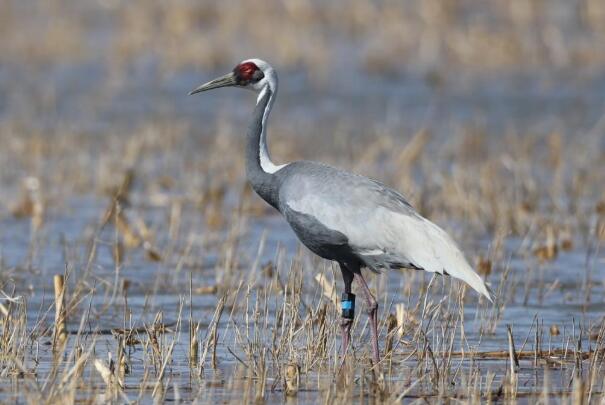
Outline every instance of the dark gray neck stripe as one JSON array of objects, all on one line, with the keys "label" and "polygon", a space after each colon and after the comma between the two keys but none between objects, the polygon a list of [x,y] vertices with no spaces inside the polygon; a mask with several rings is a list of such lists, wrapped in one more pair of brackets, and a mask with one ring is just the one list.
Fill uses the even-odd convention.
[{"label": "dark gray neck stripe", "polygon": [[250,125],[247,132],[246,149],[246,170],[247,178],[258,195],[271,205],[277,208],[278,200],[278,189],[276,177],[271,173],[265,172],[261,166],[260,157],[260,144],[263,131],[263,119],[265,112],[270,106],[269,102],[273,93],[271,89],[267,87],[261,99],[257,102]]}]

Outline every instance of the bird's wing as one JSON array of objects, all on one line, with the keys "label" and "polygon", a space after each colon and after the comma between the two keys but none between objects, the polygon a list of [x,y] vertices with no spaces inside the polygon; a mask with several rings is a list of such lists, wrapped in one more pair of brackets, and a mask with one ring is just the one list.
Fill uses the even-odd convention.
[{"label": "bird's wing", "polygon": [[392,250],[396,256],[405,257],[414,267],[423,269],[429,272],[434,272],[452,276],[465,282],[478,292],[486,296],[491,301],[492,297],[482,278],[473,270],[456,244],[446,232],[435,224],[417,214],[413,216],[390,212],[379,214],[384,217],[379,220],[382,225],[383,229],[388,229],[380,243],[386,251]]},{"label": "bird's wing", "polygon": [[285,182],[280,193],[281,204],[294,211],[311,217],[326,228],[345,235],[352,250],[367,266],[375,270],[390,267],[410,267],[452,276],[465,282],[480,293],[491,299],[491,295],[480,276],[475,273],[456,244],[446,232],[433,223],[416,213],[400,194],[376,181],[330,168],[320,169],[314,167],[313,170],[301,170]]}]

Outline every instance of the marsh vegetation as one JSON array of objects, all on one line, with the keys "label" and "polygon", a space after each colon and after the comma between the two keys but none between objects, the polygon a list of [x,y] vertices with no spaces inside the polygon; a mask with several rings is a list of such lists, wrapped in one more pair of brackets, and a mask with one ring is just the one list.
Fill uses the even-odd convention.
[{"label": "marsh vegetation", "polygon": [[[605,387],[605,55],[605,4],[600,0],[512,1],[349,1],[346,6],[316,1],[50,1],[5,0],[0,17],[0,398],[1,402],[92,403],[104,401],[262,402],[343,403],[365,398],[372,402],[525,403],[603,403]],[[322,161],[376,178],[403,192],[421,213],[449,231],[498,296],[494,306],[457,282],[410,270],[368,277],[379,301],[383,385],[368,369],[368,324],[361,310],[354,323],[351,359],[339,375],[338,269],[301,248],[283,220],[251,192],[244,179],[243,138],[253,96],[227,91],[218,97],[187,98],[190,88],[250,56],[261,56],[279,68],[281,88],[268,136],[276,162],[305,158]]]}]

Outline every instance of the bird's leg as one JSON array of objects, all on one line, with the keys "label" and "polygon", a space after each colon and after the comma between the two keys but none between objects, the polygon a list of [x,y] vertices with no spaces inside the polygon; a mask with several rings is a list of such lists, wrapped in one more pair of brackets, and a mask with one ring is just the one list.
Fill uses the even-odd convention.
[{"label": "bird's leg", "polygon": [[378,365],[380,358],[378,343],[378,333],[377,329],[378,323],[378,319],[377,315],[378,311],[378,305],[376,300],[373,296],[365,280],[360,272],[356,272],[354,276],[358,283],[364,296],[368,309],[368,314],[370,319],[372,354],[374,366]]},{"label": "bird's leg", "polygon": [[[341,321],[342,345],[342,354],[343,362],[345,357],[348,347],[350,340],[350,331],[352,326],[353,320],[354,303],[355,295],[345,293],[341,296],[343,300],[341,301],[342,307]],[[353,305],[353,310],[345,307]],[[345,315],[346,313],[350,313],[350,315]]]},{"label": "bird's leg", "polygon": [[354,318],[355,306],[355,295],[352,294],[351,287],[353,281],[354,275],[341,264],[341,270],[344,282],[345,290],[342,296],[341,303],[342,312],[341,313],[341,317],[342,349],[342,365],[344,362],[350,339],[350,332]]}]

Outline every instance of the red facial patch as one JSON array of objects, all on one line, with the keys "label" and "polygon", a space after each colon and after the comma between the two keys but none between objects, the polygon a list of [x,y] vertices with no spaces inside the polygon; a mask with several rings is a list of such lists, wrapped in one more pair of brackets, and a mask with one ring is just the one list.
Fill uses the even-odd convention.
[{"label": "red facial patch", "polygon": [[238,75],[242,80],[246,81],[250,81],[253,77],[254,73],[260,69],[252,62],[247,62],[237,66]]}]

